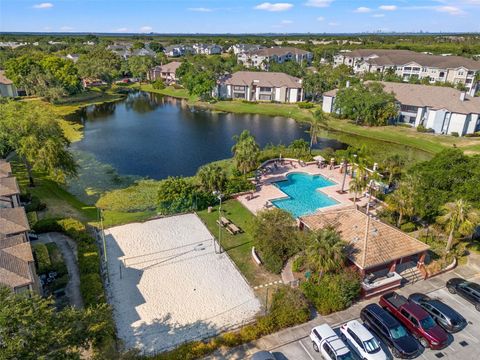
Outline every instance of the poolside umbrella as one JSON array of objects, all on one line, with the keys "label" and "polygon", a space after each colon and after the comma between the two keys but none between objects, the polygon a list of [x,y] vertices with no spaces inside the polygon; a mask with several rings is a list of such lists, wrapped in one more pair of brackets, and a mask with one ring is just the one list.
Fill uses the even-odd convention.
[{"label": "poolside umbrella", "polygon": [[325,160],[325,158],[319,155],[318,155],[314,157],[314,160],[318,162],[326,161]]}]

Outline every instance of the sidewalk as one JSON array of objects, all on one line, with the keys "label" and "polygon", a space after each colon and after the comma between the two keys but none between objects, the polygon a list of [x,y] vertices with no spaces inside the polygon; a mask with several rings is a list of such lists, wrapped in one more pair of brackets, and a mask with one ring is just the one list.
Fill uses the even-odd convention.
[{"label": "sidewalk", "polygon": [[[370,299],[361,301],[355,304],[351,307],[343,311],[324,316],[319,315],[310,321],[292,328],[288,328],[255,341],[235,348],[224,350],[219,350],[204,359],[206,360],[235,359],[246,359],[247,357],[260,350],[272,350],[282,346],[301,339],[307,337],[313,327],[325,323],[327,323],[333,326],[341,324],[359,317],[361,309],[368,304],[373,303],[378,301],[378,296]],[[444,287],[447,280],[454,277],[460,277],[468,279],[476,277],[478,282],[480,278],[480,255],[472,253],[468,258],[468,265],[460,266],[451,271],[439,275],[432,278],[409,285],[395,291],[401,294],[406,295],[416,292],[429,293]]]}]

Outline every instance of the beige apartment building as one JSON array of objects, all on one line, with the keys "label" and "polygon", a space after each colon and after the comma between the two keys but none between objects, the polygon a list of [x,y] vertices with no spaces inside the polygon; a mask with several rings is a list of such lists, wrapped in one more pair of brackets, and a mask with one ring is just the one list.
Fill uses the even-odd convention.
[{"label": "beige apartment building", "polygon": [[438,82],[449,82],[455,84],[461,83],[465,85],[468,94],[473,96],[480,86],[477,78],[476,80],[476,73],[480,71],[480,61],[458,56],[446,56],[434,55],[405,50],[365,49],[360,49],[347,52],[342,52],[334,56],[334,67],[343,64],[353,67],[354,73],[359,74],[367,72],[378,72],[382,73],[389,69],[393,69],[396,75],[400,76],[405,82],[414,77],[421,79],[428,78],[431,83]]},{"label": "beige apartment building", "polygon": [[256,49],[239,53],[237,57],[238,62],[243,64],[246,67],[255,67],[264,70],[268,70],[268,64],[271,60],[277,63],[283,63],[287,61],[294,61],[300,63],[305,62],[310,65],[314,55],[310,52],[292,47],[274,47],[268,48]]}]

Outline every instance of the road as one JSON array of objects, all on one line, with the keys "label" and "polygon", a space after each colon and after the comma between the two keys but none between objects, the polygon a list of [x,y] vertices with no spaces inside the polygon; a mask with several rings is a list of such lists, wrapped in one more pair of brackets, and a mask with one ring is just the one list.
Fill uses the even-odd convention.
[{"label": "road", "polygon": [[[446,288],[442,288],[427,294],[431,297],[440,299],[447,304],[461,313],[469,322],[468,326],[462,331],[451,336],[451,343],[445,349],[439,350],[435,350],[425,349],[421,355],[416,359],[436,360],[440,359],[447,360],[467,360],[480,359],[480,312],[476,311],[473,305],[457,295],[453,295],[448,292]],[[313,350],[311,342],[308,336],[299,340],[272,350],[271,351],[281,360],[291,359],[300,360],[312,360],[323,359],[320,355]]]}]

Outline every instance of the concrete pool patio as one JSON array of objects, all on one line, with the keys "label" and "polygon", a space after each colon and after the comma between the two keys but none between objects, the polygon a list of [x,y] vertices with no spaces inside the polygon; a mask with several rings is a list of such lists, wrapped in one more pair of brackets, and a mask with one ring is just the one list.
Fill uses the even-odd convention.
[{"label": "concrete pool patio", "polygon": [[209,337],[224,331],[238,327],[252,320],[262,307],[250,287],[225,252],[221,254],[215,254],[212,235],[196,214],[185,214],[115,227],[105,230],[108,259],[109,285],[107,289],[109,301],[113,308],[118,337],[123,340],[127,348],[136,348],[144,354],[152,355],[179,345],[185,342]]},{"label": "concrete pool patio", "polygon": [[[252,193],[243,194],[236,197],[241,203],[254,214],[267,208],[265,205],[269,204],[269,208],[274,207],[272,200],[289,197],[274,184],[276,182],[286,180],[288,174],[295,173],[303,173],[311,175],[320,175],[333,182],[333,185],[323,187],[317,190],[322,192],[337,202],[336,204],[318,209],[317,212],[339,209],[346,207],[351,207],[354,203],[351,199],[354,195],[348,192],[350,179],[349,174],[345,178],[345,183],[344,187],[345,193],[340,193],[344,176],[340,171],[340,165],[336,165],[331,170],[329,165],[320,169],[316,162],[312,162],[304,163],[294,159],[282,159],[282,164],[277,165],[277,168],[272,167],[276,159],[273,159],[268,162],[263,164],[262,167],[270,166],[271,171],[260,176],[258,188]],[[363,194],[358,194],[357,206],[365,206],[367,202],[367,198]]]}]

